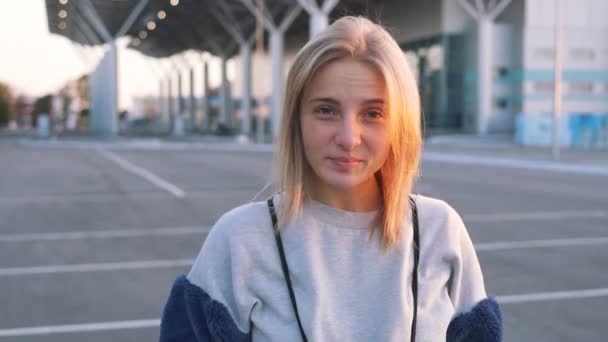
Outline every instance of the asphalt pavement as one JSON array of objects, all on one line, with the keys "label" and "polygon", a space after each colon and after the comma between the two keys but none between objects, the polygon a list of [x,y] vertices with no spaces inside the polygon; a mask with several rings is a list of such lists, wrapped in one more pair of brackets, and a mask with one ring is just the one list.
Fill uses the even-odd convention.
[{"label": "asphalt pavement", "polygon": [[[208,230],[223,212],[240,204],[267,196],[268,190],[262,190],[272,177],[272,147],[220,142],[166,142],[157,140],[64,142],[23,140],[0,143],[0,161],[3,171],[0,190],[0,341],[152,341],[158,338],[160,315],[174,277],[187,271],[198,252]],[[501,302],[505,324],[505,341],[604,341],[608,335],[608,177],[608,151],[563,150],[561,162],[552,161],[550,149],[516,147],[508,142],[481,142],[455,138],[428,142],[416,192],[446,200],[461,214],[475,244],[489,293]]]}]

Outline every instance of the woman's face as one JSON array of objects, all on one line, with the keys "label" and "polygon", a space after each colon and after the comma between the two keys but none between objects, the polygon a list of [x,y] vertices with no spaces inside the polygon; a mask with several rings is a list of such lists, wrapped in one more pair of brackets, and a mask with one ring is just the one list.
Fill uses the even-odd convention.
[{"label": "woman's face", "polygon": [[376,186],[374,175],[384,164],[390,148],[386,107],[387,102],[385,85],[380,73],[370,65],[351,59],[342,59],[328,64],[321,68],[304,90],[300,108],[300,117],[304,150],[306,159],[314,172],[313,187],[323,186],[339,190],[362,190],[361,195],[365,195],[366,190]]}]

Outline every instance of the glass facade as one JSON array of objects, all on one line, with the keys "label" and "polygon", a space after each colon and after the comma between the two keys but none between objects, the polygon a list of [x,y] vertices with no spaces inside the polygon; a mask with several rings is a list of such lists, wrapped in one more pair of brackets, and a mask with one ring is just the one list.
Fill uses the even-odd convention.
[{"label": "glass facade", "polygon": [[464,37],[460,34],[442,34],[400,44],[413,68],[418,83],[423,111],[424,126],[428,133],[453,131],[458,132],[463,130],[463,113],[464,109],[463,96],[465,61]]}]

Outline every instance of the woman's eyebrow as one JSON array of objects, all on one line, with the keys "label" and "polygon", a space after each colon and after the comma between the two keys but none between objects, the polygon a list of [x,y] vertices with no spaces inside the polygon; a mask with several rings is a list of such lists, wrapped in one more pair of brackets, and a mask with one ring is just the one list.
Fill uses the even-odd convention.
[{"label": "woman's eyebrow", "polygon": [[[317,102],[327,102],[335,104],[339,104],[339,101],[333,98],[329,97],[317,97],[309,100],[310,103]],[[378,98],[373,98],[371,99],[364,100],[360,103],[365,104],[379,104],[381,105],[385,103],[384,99]]]},{"label": "woman's eyebrow", "polygon": [[338,102],[336,99],[329,97],[317,97],[309,100],[310,103],[317,102],[327,102],[335,104],[339,104],[339,100]]},{"label": "woman's eyebrow", "polygon": [[379,104],[381,105],[385,103],[385,101],[383,99],[379,98],[373,98],[375,99],[371,99],[365,100],[361,103],[366,104]]}]

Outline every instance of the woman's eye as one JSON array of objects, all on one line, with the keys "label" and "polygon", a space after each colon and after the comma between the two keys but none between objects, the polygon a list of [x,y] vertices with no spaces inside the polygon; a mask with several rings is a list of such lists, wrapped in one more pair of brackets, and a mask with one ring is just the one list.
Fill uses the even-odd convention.
[{"label": "woman's eye", "polygon": [[315,112],[316,112],[322,115],[333,115],[334,113],[334,112],[333,108],[327,106],[323,106],[316,109]]},{"label": "woman's eye", "polygon": [[383,117],[382,112],[375,110],[369,110],[371,111],[367,111],[366,114],[367,117],[373,119],[378,119]]}]

